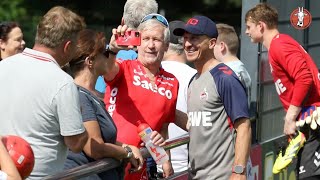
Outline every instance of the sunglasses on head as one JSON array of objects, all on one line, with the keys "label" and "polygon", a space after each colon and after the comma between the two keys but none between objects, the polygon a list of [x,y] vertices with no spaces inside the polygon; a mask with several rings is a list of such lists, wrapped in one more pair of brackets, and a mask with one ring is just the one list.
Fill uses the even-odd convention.
[{"label": "sunglasses on head", "polygon": [[159,14],[150,14],[146,16],[141,20],[141,24],[142,23],[146,21],[151,19],[155,19],[163,24],[164,26],[169,27],[169,24],[166,18],[163,16]]}]

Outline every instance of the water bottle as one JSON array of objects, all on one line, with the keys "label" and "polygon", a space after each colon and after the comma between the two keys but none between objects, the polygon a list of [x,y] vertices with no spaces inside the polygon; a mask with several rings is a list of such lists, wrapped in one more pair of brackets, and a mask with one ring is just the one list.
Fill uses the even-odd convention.
[{"label": "water bottle", "polygon": [[150,137],[152,132],[152,130],[147,123],[139,123],[137,130],[140,137],[145,144],[145,146],[149,152],[156,163],[157,165],[161,165],[165,162],[169,160],[169,157],[166,152],[162,147],[154,145]]}]

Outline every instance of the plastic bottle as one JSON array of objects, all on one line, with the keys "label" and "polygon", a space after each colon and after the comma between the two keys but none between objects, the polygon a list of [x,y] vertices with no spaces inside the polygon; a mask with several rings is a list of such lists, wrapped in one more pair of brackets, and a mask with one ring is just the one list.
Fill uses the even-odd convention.
[{"label": "plastic bottle", "polygon": [[162,147],[154,145],[150,137],[152,132],[152,130],[149,126],[148,124],[144,123],[138,122],[139,125],[137,129],[139,135],[142,140],[145,144],[145,146],[149,152],[156,163],[157,165],[161,165],[165,162],[169,160],[169,157],[166,152]]}]

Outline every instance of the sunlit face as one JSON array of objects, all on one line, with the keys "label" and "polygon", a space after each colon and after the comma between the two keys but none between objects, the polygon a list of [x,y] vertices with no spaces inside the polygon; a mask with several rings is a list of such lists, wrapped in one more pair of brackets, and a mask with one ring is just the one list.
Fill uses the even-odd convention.
[{"label": "sunlit face", "polygon": [[262,27],[261,23],[256,24],[249,19],[246,23],[246,29],[245,33],[251,38],[251,42],[256,43],[261,42],[262,40],[262,32],[261,34]]},{"label": "sunlit face", "polygon": [[[198,60],[198,59],[202,59],[207,54],[206,51],[210,50],[209,47],[209,40],[210,40],[207,36],[203,35],[196,35],[185,32],[183,36],[184,38],[184,48],[188,62],[194,62]],[[212,49],[211,50],[212,52]]]},{"label": "sunlit face", "polygon": [[1,52],[1,57],[2,59],[16,54],[23,51],[23,50],[25,46],[25,42],[23,39],[23,34],[20,28],[18,27],[14,27],[8,34],[8,39],[5,41],[1,40],[0,42]]},{"label": "sunlit face", "polygon": [[157,25],[152,28],[148,29],[144,29],[141,33],[141,44],[138,48],[138,58],[141,62],[142,64],[146,65],[150,65],[155,63],[159,63],[160,64],[163,58],[163,56],[165,52],[168,48],[168,43],[165,43],[164,39],[164,35],[165,27],[161,25]]}]

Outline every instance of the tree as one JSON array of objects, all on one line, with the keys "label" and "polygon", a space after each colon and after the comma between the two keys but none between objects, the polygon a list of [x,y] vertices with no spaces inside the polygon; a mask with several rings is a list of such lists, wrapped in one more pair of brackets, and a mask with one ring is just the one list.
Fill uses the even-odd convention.
[{"label": "tree", "polygon": [[[0,20],[13,20],[17,21],[21,24],[27,46],[28,47],[32,47],[36,30],[36,26],[40,19],[48,10],[54,6],[59,5],[69,8],[85,18],[88,28],[92,28],[106,33],[107,39],[111,34],[111,28],[116,27],[120,24],[123,11],[123,7],[126,1],[127,0],[91,0],[93,1],[65,0],[0,0]],[[235,26],[236,29],[240,29],[241,19],[241,0],[200,0],[196,1],[192,0],[170,0],[164,1],[157,0],[159,5],[159,9],[162,10],[169,21],[178,19],[186,21],[187,19],[196,14],[205,15],[211,18],[216,22],[223,22]]]}]

